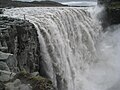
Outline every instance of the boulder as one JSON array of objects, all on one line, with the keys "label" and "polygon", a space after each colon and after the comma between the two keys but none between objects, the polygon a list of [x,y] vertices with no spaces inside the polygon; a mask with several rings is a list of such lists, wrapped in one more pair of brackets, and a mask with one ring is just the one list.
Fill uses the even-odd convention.
[{"label": "boulder", "polygon": [[[0,51],[0,61],[2,61],[0,64],[2,66],[1,63],[3,63],[3,65],[5,65],[6,68],[7,68],[7,66],[9,67],[10,71],[15,71],[15,72],[17,71],[17,61],[15,57],[13,54],[10,54],[10,53],[4,53]],[[2,71],[3,69],[1,69]],[[8,69],[6,71],[8,71]],[[2,62],[5,62],[5,63]],[[5,63],[7,63],[5,64]],[[1,68],[2,68],[2,67]]]},{"label": "boulder", "polygon": [[0,90],[5,90],[5,86],[3,82],[0,82]]},{"label": "boulder", "polygon": [[0,14],[3,14],[3,9],[0,9]]},{"label": "boulder", "polygon": [[0,61],[6,62],[9,56],[13,54],[8,53],[4,53],[0,51]]},{"label": "boulder", "polygon": [[33,76],[39,76],[39,72],[34,72],[30,74]]},{"label": "boulder", "polygon": [[5,85],[6,89],[5,87],[5,90],[32,90],[32,87],[28,84],[22,84],[20,80],[18,79],[17,78],[14,82],[10,82],[6,84]]},{"label": "boulder", "polygon": [[21,85],[21,81],[18,79],[16,79],[13,83],[16,88],[18,86]]},{"label": "boulder", "polygon": [[[98,0],[98,3],[99,5],[103,5],[105,7],[106,15],[104,16],[103,24],[106,24],[106,26],[113,25],[113,24],[120,24],[120,19],[119,19],[120,18],[120,0]],[[107,24],[106,24],[107,23]]]},{"label": "boulder", "polygon": [[19,86],[19,90],[32,90],[32,86],[29,85],[31,84],[25,85],[27,84],[23,84]]},{"label": "boulder", "polygon": [[10,80],[13,79],[13,78],[16,74],[8,71],[0,70],[0,80],[1,82],[5,82]]},{"label": "boulder", "polygon": [[8,66],[5,62],[1,61],[0,62],[0,70],[10,71],[9,67]]}]

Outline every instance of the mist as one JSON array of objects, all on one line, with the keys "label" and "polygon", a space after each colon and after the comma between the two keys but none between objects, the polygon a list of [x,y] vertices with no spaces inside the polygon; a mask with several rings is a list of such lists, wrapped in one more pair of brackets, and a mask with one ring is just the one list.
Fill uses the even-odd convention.
[{"label": "mist", "polygon": [[107,32],[102,34],[100,40],[98,40],[98,42],[96,46],[97,50],[97,55],[98,59],[88,70],[84,75],[85,77],[82,78],[81,83],[82,81],[84,85],[83,89],[84,88],[83,90],[120,90],[120,76],[119,78],[120,74],[120,64],[119,66],[120,62],[120,25],[115,25],[113,26],[112,26],[108,28],[107,27]]}]

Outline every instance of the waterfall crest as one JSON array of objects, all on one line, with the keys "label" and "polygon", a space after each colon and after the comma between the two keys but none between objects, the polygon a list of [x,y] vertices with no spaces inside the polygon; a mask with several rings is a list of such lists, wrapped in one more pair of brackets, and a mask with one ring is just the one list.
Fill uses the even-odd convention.
[{"label": "waterfall crest", "polygon": [[17,8],[5,11],[5,15],[11,16],[19,18],[24,18],[28,20],[34,24],[36,28],[37,29],[41,52],[40,55],[41,55],[41,59],[40,63],[41,67],[40,70],[41,74],[51,79],[53,82],[57,90],[83,90],[84,86],[82,80],[84,78],[84,74],[91,64],[95,63],[97,61],[96,52],[96,42],[100,34],[102,29],[100,24],[97,20],[93,19],[89,12],[86,11],[79,8],[40,8],[36,7],[32,8],[33,7],[29,8]]}]

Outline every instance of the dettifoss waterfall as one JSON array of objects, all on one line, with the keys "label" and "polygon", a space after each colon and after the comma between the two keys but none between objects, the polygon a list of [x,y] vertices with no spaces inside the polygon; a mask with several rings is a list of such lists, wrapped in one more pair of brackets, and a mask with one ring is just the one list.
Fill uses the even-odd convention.
[{"label": "dettifoss waterfall", "polygon": [[118,89],[112,89],[117,82],[119,82],[120,78],[120,64],[119,66],[120,60],[119,55],[120,47],[119,49],[120,43],[120,39],[119,41],[120,36],[119,25],[118,26],[114,26],[111,28],[107,28],[110,29],[115,29],[115,31],[109,30],[108,32],[104,33],[102,31],[102,27],[100,21],[96,18],[98,10],[94,12],[94,8],[88,9],[90,8],[68,7],[58,7],[60,8],[54,7],[55,8],[49,7],[44,7],[46,8],[38,7],[32,7],[26,8],[28,7],[24,8],[17,8],[5,10],[4,14],[12,17],[29,20],[30,22],[34,24],[38,33],[39,42],[40,44],[40,51],[41,51],[40,55],[42,56],[41,67],[40,73],[44,76],[52,80],[53,83],[56,90],[120,90]]}]

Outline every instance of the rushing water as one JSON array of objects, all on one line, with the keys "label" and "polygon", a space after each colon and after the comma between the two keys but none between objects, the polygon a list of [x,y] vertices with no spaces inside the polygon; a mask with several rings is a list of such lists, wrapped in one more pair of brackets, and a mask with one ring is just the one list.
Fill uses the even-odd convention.
[{"label": "rushing water", "polygon": [[115,83],[120,82],[118,81],[119,75],[119,59],[115,56],[120,53],[118,53],[114,55],[116,49],[117,49],[118,52],[120,50],[112,47],[114,47],[113,43],[118,44],[115,42],[111,43],[116,39],[114,34],[112,39],[109,34],[110,33],[101,35],[102,31],[102,29],[100,23],[95,17],[93,14],[93,12],[90,14],[87,9],[75,8],[43,8],[34,7],[34,8],[30,7],[32,8],[16,8],[14,9],[6,10],[4,14],[13,17],[15,17],[23,19],[23,18],[28,20],[34,24],[37,30],[41,51],[40,55],[42,56],[41,67],[41,74],[49,78],[53,81],[56,90],[106,90],[112,87]]}]

